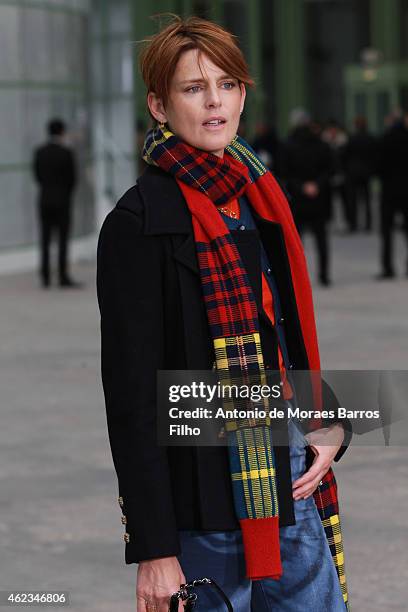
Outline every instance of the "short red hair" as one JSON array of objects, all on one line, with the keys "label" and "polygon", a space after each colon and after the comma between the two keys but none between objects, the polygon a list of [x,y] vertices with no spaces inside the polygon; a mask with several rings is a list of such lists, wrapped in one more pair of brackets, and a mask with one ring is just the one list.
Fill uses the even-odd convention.
[{"label": "short red hair", "polygon": [[171,14],[172,19],[168,25],[155,34],[141,41],[145,43],[139,58],[141,73],[148,92],[154,92],[163,102],[165,107],[168,100],[171,82],[179,59],[182,53],[191,49],[197,49],[201,53],[205,53],[212,62],[233,78],[246,85],[252,87],[256,84],[250,75],[248,66],[242,52],[235,41],[236,37],[216,23],[194,16],[184,19],[177,15]]}]

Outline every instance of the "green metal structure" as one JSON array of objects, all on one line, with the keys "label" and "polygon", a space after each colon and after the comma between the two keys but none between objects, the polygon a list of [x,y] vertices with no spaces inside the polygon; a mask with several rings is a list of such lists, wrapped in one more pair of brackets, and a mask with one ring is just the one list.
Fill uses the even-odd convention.
[{"label": "green metal structure", "polygon": [[346,104],[346,124],[351,127],[354,117],[359,114],[367,117],[369,126],[371,130],[378,133],[384,129],[387,118],[392,111],[400,107],[408,107],[408,62],[403,60],[401,56],[399,31],[401,15],[400,16],[401,3],[397,0],[371,0],[370,7],[370,46],[380,53],[380,61],[372,65],[350,65],[345,67],[344,75]]},{"label": "green metal structure", "polygon": [[[344,81],[346,108],[346,122],[350,126],[356,113],[366,113],[371,128],[377,131],[382,128],[384,118],[392,108],[408,102],[407,85],[407,65],[402,61],[400,46],[400,0],[370,0],[369,8],[370,46],[382,53],[382,64],[370,69],[359,64],[344,66]],[[296,107],[308,107],[309,98],[307,88],[306,10],[309,0],[270,0],[273,5],[273,22],[270,29],[270,35],[273,39],[274,85],[276,114],[273,119],[281,136],[287,134],[289,111]],[[246,133],[249,138],[254,134],[256,123],[265,118],[267,103],[261,75],[268,79],[263,70],[263,55],[262,24],[263,0],[234,0],[235,7],[241,5],[241,29],[245,31],[244,49],[252,72],[257,84],[256,89],[248,92],[245,113]],[[222,24],[226,22],[226,11],[231,10],[232,3],[224,0],[209,1],[205,0],[129,0],[131,7],[133,40],[138,41],[158,30],[157,22],[150,17],[157,13],[170,12],[186,16],[194,14],[208,18]],[[147,122],[149,116],[145,110],[145,90],[136,65],[135,72],[135,93],[136,115],[138,119]]]}]

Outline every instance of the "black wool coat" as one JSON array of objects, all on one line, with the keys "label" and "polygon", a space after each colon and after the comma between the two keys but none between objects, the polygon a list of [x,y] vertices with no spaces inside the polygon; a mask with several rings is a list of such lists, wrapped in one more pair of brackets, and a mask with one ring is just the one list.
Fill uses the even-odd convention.
[{"label": "black wool coat", "polygon": [[[211,370],[214,360],[214,351],[203,300],[191,216],[183,196],[174,178],[157,167],[148,167],[136,184],[126,192],[105,219],[99,236],[97,259],[97,290],[101,319],[102,380],[105,397],[109,438],[119,485],[119,499],[126,528],[126,563],[179,554],[178,529],[223,530],[240,529],[234,511],[227,447],[165,447],[156,445],[156,370]],[[264,220],[254,213],[258,229],[232,232],[251,283],[258,308],[262,349],[265,365],[278,370],[277,333],[262,309],[260,246],[259,237],[263,242],[271,262],[280,294],[288,349],[293,369],[309,369],[299,321],[281,225]],[[287,445],[275,448],[281,526],[295,524],[291,486],[289,451]],[[325,387],[325,409],[337,407],[336,400],[329,388]],[[340,458],[346,447],[346,441],[335,459]],[[310,450],[308,464],[314,455]]]}]

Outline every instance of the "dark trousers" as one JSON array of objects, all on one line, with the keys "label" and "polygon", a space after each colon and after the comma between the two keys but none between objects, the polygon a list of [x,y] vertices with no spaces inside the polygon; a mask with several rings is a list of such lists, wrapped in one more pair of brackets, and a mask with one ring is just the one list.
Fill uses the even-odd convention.
[{"label": "dark trousers", "polygon": [[345,182],[342,183],[334,187],[333,192],[333,196],[338,195],[343,214],[344,219],[346,222],[349,229],[351,229],[351,223],[350,212],[349,201],[347,195],[347,190]]},{"label": "dark trousers", "polygon": [[329,265],[329,256],[328,237],[327,222],[325,218],[316,218],[312,219],[300,219],[296,220],[296,225],[301,238],[307,228],[313,235],[315,242],[318,256],[319,278],[322,283],[329,279],[328,269]]},{"label": "dark trousers", "polygon": [[359,226],[359,211],[362,204],[364,212],[364,230],[371,230],[372,222],[370,185],[368,180],[358,180],[350,179],[347,184],[348,214],[348,219],[349,229],[352,231],[356,231]]},{"label": "dark trousers", "polygon": [[61,210],[51,210],[40,206],[39,213],[40,239],[40,247],[41,251],[40,262],[40,276],[44,284],[50,283],[50,246],[53,232],[56,231],[58,235],[58,273],[60,283],[68,278],[68,243],[70,224],[70,210],[68,207]]},{"label": "dark trousers", "polygon": [[[381,223],[380,228],[382,248],[381,249],[381,257],[382,271],[387,274],[394,274],[393,249],[393,243],[395,220],[398,212],[402,213],[404,221],[404,231],[407,242],[407,250],[408,248],[408,196],[383,197],[381,203]],[[408,274],[408,260],[407,258],[406,271]]]}]

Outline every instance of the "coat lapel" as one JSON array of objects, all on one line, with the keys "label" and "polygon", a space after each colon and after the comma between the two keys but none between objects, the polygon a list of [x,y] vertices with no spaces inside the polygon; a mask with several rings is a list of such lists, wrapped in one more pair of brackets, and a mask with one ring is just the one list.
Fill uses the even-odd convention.
[{"label": "coat lapel", "polygon": [[199,276],[199,272],[194,235],[190,212],[176,181],[172,176],[155,166],[149,166],[138,180],[139,190],[145,204],[144,233],[148,235],[156,235],[165,234],[180,235],[173,242],[174,249],[173,256],[177,262],[183,265]]},{"label": "coat lapel", "polygon": [[200,275],[196,251],[196,246],[193,232],[189,233],[181,243],[181,244],[175,246],[173,257],[179,263],[187,267],[198,276]]}]

